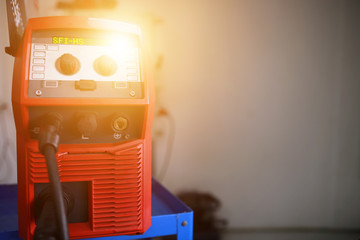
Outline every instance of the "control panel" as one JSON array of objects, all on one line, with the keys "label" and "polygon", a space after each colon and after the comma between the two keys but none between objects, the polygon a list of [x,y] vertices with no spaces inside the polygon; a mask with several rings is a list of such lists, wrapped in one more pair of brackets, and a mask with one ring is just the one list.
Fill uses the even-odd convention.
[{"label": "control panel", "polygon": [[[83,30],[34,31],[32,35],[30,58],[29,85],[28,94],[30,98],[104,98],[137,99],[143,97],[143,80],[141,74],[139,42],[137,37],[130,34],[101,31],[89,31]],[[126,141],[141,138],[144,115],[144,107],[119,107],[102,106],[101,108],[93,107],[56,107],[29,107],[29,130],[31,139],[37,139],[42,117],[48,112],[55,111],[63,117],[64,130],[61,137],[61,143],[73,144],[80,143],[106,143]]]},{"label": "control panel", "polygon": [[110,33],[103,31],[90,31],[83,30],[73,31],[62,31],[33,31],[32,36],[29,78],[29,89],[28,93],[29,97],[41,98],[43,97],[50,98],[68,97],[77,98],[92,97],[101,98],[143,98],[143,83],[140,68],[140,54],[138,39],[130,34]]}]

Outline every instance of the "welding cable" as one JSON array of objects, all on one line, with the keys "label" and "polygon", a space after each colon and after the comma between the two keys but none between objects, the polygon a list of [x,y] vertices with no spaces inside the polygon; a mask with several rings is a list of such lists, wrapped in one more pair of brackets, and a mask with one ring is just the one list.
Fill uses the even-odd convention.
[{"label": "welding cable", "polygon": [[56,150],[53,146],[49,145],[45,145],[43,148],[43,153],[45,157],[48,171],[49,179],[52,191],[52,198],[54,202],[56,216],[58,228],[58,232],[60,239],[67,240],[69,239],[68,234],[68,228],[65,208],[63,195],[59,176],[56,158]]},{"label": "welding cable", "polygon": [[69,239],[66,210],[65,208],[63,194],[59,174],[56,157],[56,153],[58,148],[60,136],[61,124],[61,116],[51,113],[44,118],[40,128],[39,139],[39,149],[41,153],[45,156],[48,172],[50,187],[52,195],[52,199],[54,203],[56,219],[57,229],[57,235],[56,239],[65,240]]}]

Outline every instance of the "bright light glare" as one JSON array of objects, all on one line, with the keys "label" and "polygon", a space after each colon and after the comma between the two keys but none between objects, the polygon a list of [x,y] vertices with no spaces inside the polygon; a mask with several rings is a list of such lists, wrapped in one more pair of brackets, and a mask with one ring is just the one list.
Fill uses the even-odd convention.
[{"label": "bright light glare", "polygon": [[105,40],[106,46],[108,46],[106,50],[108,55],[112,55],[123,56],[129,56],[135,53],[136,53],[137,47],[138,49],[137,44],[135,40],[127,36],[121,35],[109,35]]}]

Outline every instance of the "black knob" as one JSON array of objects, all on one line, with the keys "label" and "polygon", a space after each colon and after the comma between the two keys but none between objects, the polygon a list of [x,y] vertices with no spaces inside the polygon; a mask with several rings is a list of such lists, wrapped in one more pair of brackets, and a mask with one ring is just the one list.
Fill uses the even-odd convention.
[{"label": "black knob", "polygon": [[77,125],[79,131],[82,135],[83,138],[88,138],[95,132],[97,128],[97,124],[96,115],[93,113],[85,113],[80,115]]},{"label": "black knob", "polygon": [[72,75],[78,72],[80,68],[80,63],[78,59],[72,55],[67,53],[63,55],[57,59],[56,64],[58,71],[65,75]]},{"label": "black knob", "polygon": [[103,76],[110,76],[114,74],[117,70],[117,65],[114,59],[106,55],[104,55],[96,59],[93,66],[95,71],[99,74]]}]

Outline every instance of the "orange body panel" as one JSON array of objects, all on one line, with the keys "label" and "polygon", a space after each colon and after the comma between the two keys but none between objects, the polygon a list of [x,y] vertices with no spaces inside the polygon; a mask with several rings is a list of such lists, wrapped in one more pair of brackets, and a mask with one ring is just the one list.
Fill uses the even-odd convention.
[{"label": "orange body panel", "polygon": [[29,128],[29,107],[46,106],[117,106],[122,107],[143,106],[145,110],[141,138],[117,143],[81,144],[60,144],[57,156],[61,182],[68,182],[85,181],[89,182],[88,201],[89,209],[88,222],[82,223],[69,223],[69,234],[72,239],[115,235],[144,233],[149,227],[151,223],[151,131],[154,109],[154,94],[152,78],[145,57],[142,58],[142,74],[144,81],[144,97],[140,99],[96,98],[28,98],[30,55],[32,36],[32,32],[37,30],[64,29],[106,30],[116,32],[121,30],[117,22],[91,19],[84,17],[47,17],[29,20],[23,39],[16,56],[14,70],[12,99],[17,135],[18,194],[19,234],[22,239],[32,239],[35,228],[34,205],[34,184],[48,182],[47,173],[44,157],[38,152],[38,142],[30,137]]}]

